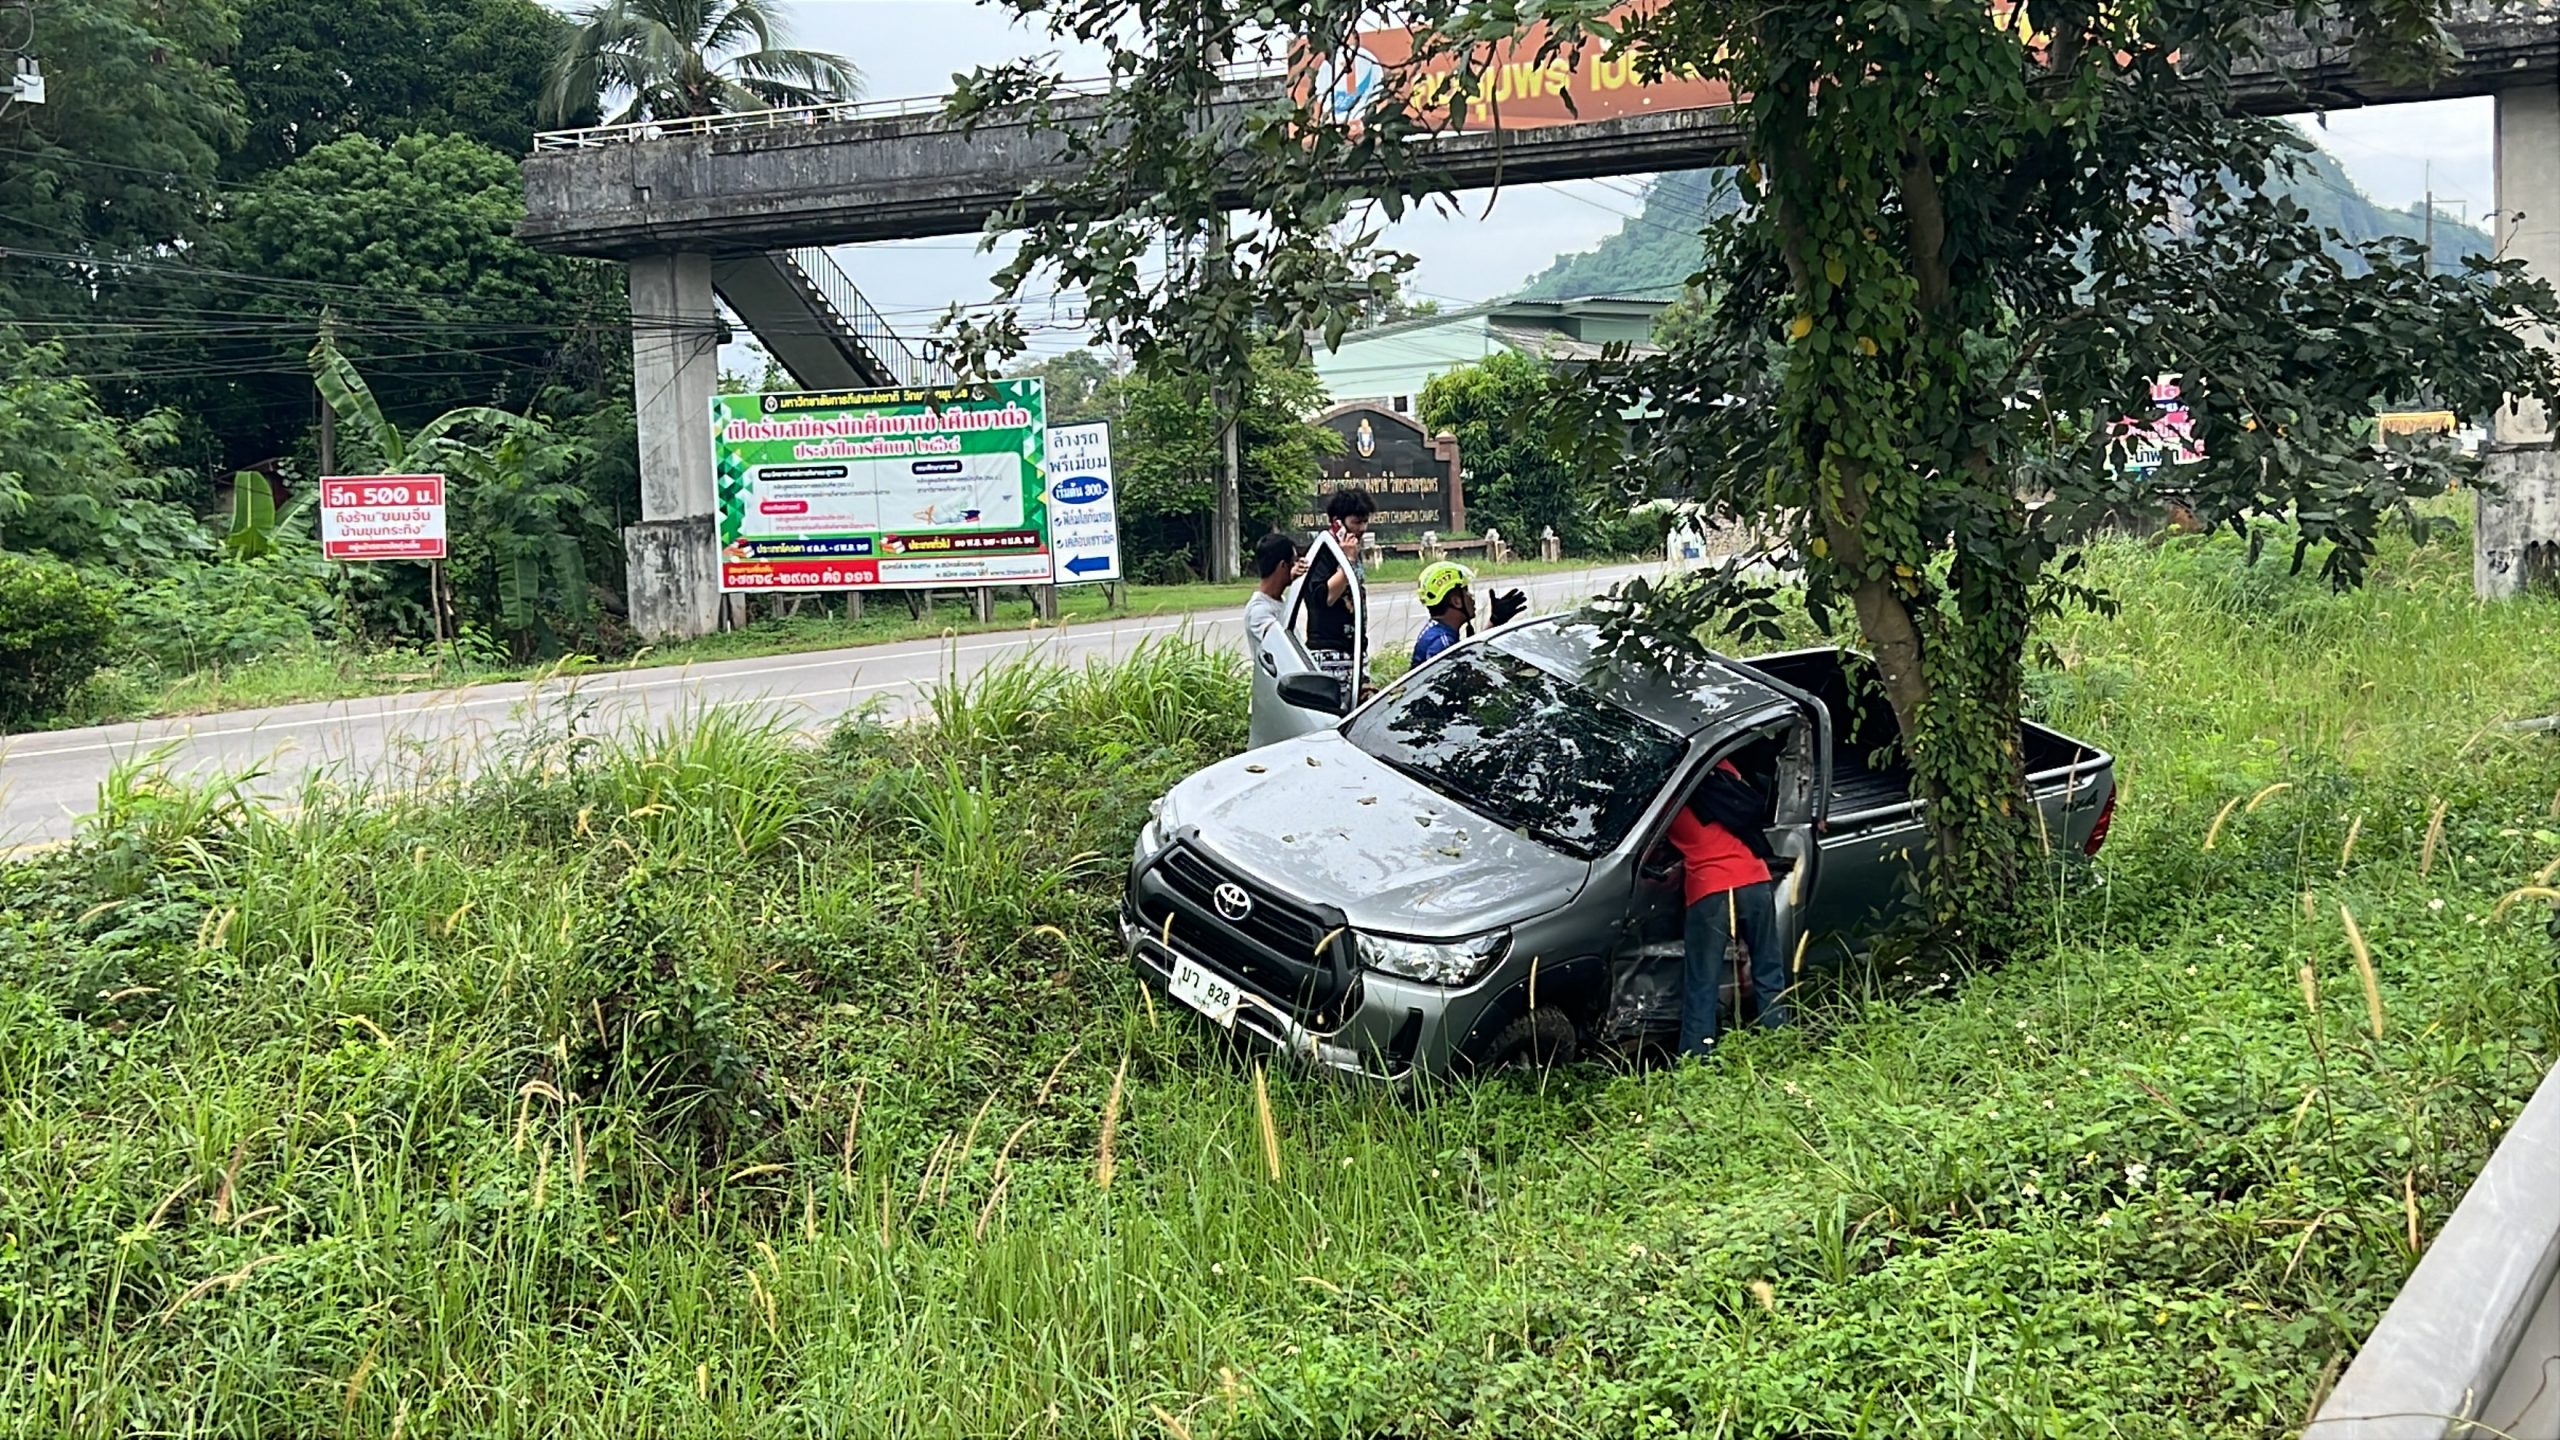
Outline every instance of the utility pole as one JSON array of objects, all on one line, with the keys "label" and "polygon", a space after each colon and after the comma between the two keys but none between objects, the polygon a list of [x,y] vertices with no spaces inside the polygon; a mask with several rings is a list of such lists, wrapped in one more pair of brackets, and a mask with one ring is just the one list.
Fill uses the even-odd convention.
[{"label": "utility pole", "polygon": [[[314,375],[315,393],[319,401],[319,456],[320,472],[323,477],[336,474],[335,419],[334,407]],[[324,309],[319,326],[321,344],[334,352],[335,321],[333,307]]]},{"label": "utility pole", "polygon": [[[1220,429],[1221,469],[1212,516],[1209,563],[1210,579],[1224,584],[1239,578],[1241,544],[1239,418],[1242,398],[1223,380],[1213,391],[1213,408]],[[1231,274],[1228,250],[1230,235],[1227,213],[1221,204],[1212,225],[1210,261],[1213,285]],[[1199,105],[1199,123],[1205,128],[1214,123],[1215,86],[1225,67],[1226,55],[1223,39],[1213,40],[1204,35],[1204,52],[1211,74],[1210,93]],[[1212,204],[1217,204],[1213,181]]]},{"label": "utility pole", "polygon": [[[1227,386],[1216,388],[1212,403],[1220,425],[1221,471],[1212,520],[1210,576],[1214,582],[1233,582],[1240,572],[1241,527],[1240,504],[1240,400]],[[1222,219],[1215,242],[1222,256],[1227,235]]]},{"label": "utility pole", "polygon": [[2424,201],[2425,211],[2423,228],[2426,272],[2431,277],[2436,269],[2436,255],[2434,234],[2435,224],[2435,207],[2432,196],[2431,161],[2424,167]]}]

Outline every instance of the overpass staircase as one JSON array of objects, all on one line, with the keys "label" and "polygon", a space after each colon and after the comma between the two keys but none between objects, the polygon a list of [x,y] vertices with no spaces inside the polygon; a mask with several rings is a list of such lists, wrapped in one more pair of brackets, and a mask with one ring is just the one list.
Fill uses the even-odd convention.
[{"label": "overpass staircase", "polygon": [[944,383],[951,379],[949,368],[929,356],[921,346],[899,335],[824,247],[805,246],[781,250],[717,255],[711,265],[713,288],[768,353],[805,389],[833,390]]}]

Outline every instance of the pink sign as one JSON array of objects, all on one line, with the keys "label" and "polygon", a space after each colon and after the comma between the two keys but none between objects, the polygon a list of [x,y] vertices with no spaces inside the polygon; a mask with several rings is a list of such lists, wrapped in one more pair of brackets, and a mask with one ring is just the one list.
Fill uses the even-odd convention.
[{"label": "pink sign", "polygon": [[2155,380],[2150,388],[2151,405],[2162,413],[2155,419],[2122,418],[2109,427],[2110,453],[2122,456],[2120,463],[2128,470],[2147,471],[2167,465],[2198,464],[2204,457],[2203,447],[2195,435],[2192,415],[2184,403],[2176,375]]}]

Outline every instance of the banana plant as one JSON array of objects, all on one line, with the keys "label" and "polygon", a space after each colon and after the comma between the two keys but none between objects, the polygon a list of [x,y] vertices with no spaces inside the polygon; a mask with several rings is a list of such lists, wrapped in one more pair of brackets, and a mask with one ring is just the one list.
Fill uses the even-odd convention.
[{"label": "banana plant", "polygon": [[583,542],[609,532],[609,523],[574,479],[583,451],[541,420],[482,405],[447,411],[404,435],[385,415],[368,385],[325,327],[310,354],[315,383],[354,443],[377,460],[385,473],[440,473],[446,475],[456,600],[465,612],[476,609],[496,629],[513,633],[521,649],[543,643],[547,613],[582,621],[590,608]]},{"label": "banana plant", "polygon": [[309,355],[315,382],[323,399],[364,448],[374,455],[386,473],[443,473],[449,460],[471,463],[489,456],[489,446],[467,438],[475,428],[497,437],[529,431],[548,432],[540,422],[495,407],[469,406],[446,411],[405,436],[388,420],[368,385],[325,327]]},{"label": "banana plant", "polygon": [[231,517],[223,544],[235,557],[250,558],[266,554],[271,550],[276,520],[276,514],[270,482],[266,476],[252,471],[235,472],[233,484]]},{"label": "banana plant", "polygon": [[279,534],[309,510],[315,498],[310,492],[295,498],[280,510],[276,507],[269,478],[255,471],[235,472],[230,520],[222,542],[224,549],[235,559],[251,559],[273,554],[277,548]]}]

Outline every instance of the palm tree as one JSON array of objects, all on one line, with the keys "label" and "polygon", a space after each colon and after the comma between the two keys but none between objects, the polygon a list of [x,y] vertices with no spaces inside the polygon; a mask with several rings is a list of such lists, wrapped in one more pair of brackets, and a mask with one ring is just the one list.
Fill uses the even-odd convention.
[{"label": "palm tree", "polygon": [[778,0],[600,0],[575,16],[576,26],[553,66],[542,104],[547,123],[558,124],[600,97],[627,94],[629,103],[607,123],[616,124],[823,103],[856,97],[862,82],[852,63],[837,55],[787,47]]}]

